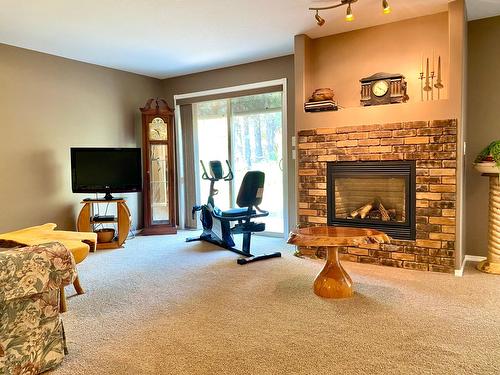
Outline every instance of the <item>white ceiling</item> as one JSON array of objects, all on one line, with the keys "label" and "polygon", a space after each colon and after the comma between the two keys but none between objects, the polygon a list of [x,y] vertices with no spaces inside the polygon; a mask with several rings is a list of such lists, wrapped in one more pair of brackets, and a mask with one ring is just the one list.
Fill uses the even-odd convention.
[{"label": "white ceiling", "polygon": [[[82,1],[62,0],[0,0],[0,43],[8,44],[90,63],[160,78],[170,77],[280,56],[293,53],[293,35],[304,33],[314,38],[322,36],[434,13],[447,10],[447,0],[389,0],[393,10],[388,16],[381,13],[381,0],[360,0],[352,6],[356,21],[349,23],[344,21],[345,7],[321,12],[327,23],[321,28],[316,25],[313,17],[314,13],[306,9],[312,5],[332,4],[338,1],[296,0],[86,0]],[[500,3],[500,0],[470,0],[475,3]]]},{"label": "white ceiling", "polygon": [[495,16],[500,15],[500,0],[466,0],[467,5],[467,9],[468,19],[472,20]]}]

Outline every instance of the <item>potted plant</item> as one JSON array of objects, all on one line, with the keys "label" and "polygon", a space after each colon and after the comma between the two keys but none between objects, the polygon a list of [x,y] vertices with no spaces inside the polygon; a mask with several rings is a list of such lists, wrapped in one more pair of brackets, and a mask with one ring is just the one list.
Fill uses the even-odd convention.
[{"label": "potted plant", "polygon": [[496,174],[500,173],[500,140],[492,142],[485,148],[479,153],[475,160],[474,166],[479,172],[483,173]]}]

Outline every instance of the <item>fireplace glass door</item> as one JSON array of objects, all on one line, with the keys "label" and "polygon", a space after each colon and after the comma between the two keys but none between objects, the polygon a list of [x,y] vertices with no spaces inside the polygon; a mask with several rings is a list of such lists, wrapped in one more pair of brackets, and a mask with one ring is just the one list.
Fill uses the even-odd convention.
[{"label": "fireplace glass door", "polygon": [[394,177],[370,177],[360,176],[358,177],[340,177],[335,179],[335,217],[339,219],[345,219],[349,220],[356,219],[361,220],[406,223],[406,181],[405,177],[396,176]]},{"label": "fireplace glass door", "polygon": [[415,217],[416,188],[415,161],[385,161],[381,162],[329,162],[327,170],[327,212],[329,225],[346,226],[381,230],[390,236],[399,239],[414,240],[416,232]]}]

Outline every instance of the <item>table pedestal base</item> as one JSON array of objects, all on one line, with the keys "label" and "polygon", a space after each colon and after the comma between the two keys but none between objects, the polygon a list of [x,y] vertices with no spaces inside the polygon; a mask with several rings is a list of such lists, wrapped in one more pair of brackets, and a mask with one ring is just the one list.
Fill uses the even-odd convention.
[{"label": "table pedestal base", "polygon": [[490,181],[489,192],[489,227],[488,231],[489,235],[487,260],[483,261],[477,265],[477,269],[483,272],[500,275],[500,182],[498,174],[489,176]]},{"label": "table pedestal base", "polygon": [[484,260],[477,265],[477,269],[483,272],[487,273],[500,275],[500,263],[495,263],[488,260]]},{"label": "table pedestal base", "polygon": [[338,247],[327,247],[327,260],[325,265],[321,272],[319,273],[314,282],[314,293],[320,297],[329,298],[344,298],[351,297],[353,294],[352,281],[350,277],[340,264],[338,258]]}]

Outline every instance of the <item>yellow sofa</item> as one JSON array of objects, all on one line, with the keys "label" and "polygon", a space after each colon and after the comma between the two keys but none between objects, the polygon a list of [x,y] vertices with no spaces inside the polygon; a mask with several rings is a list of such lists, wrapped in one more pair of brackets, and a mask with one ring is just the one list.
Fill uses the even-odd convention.
[{"label": "yellow sofa", "polygon": [[[0,248],[2,246],[2,242],[7,245],[2,247],[23,246],[37,245],[50,242],[58,242],[63,244],[72,254],[76,264],[82,262],[88,255],[90,251],[95,251],[97,242],[97,234],[92,232],[84,232],[66,231],[54,230],[58,226],[53,223],[48,223],[43,225],[26,228],[11,232],[0,234]],[[62,313],[67,310],[64,289],[62,286],[60,300]],[[73,283],[77,294],[83,294],[84,292],[77,275]]]}]

